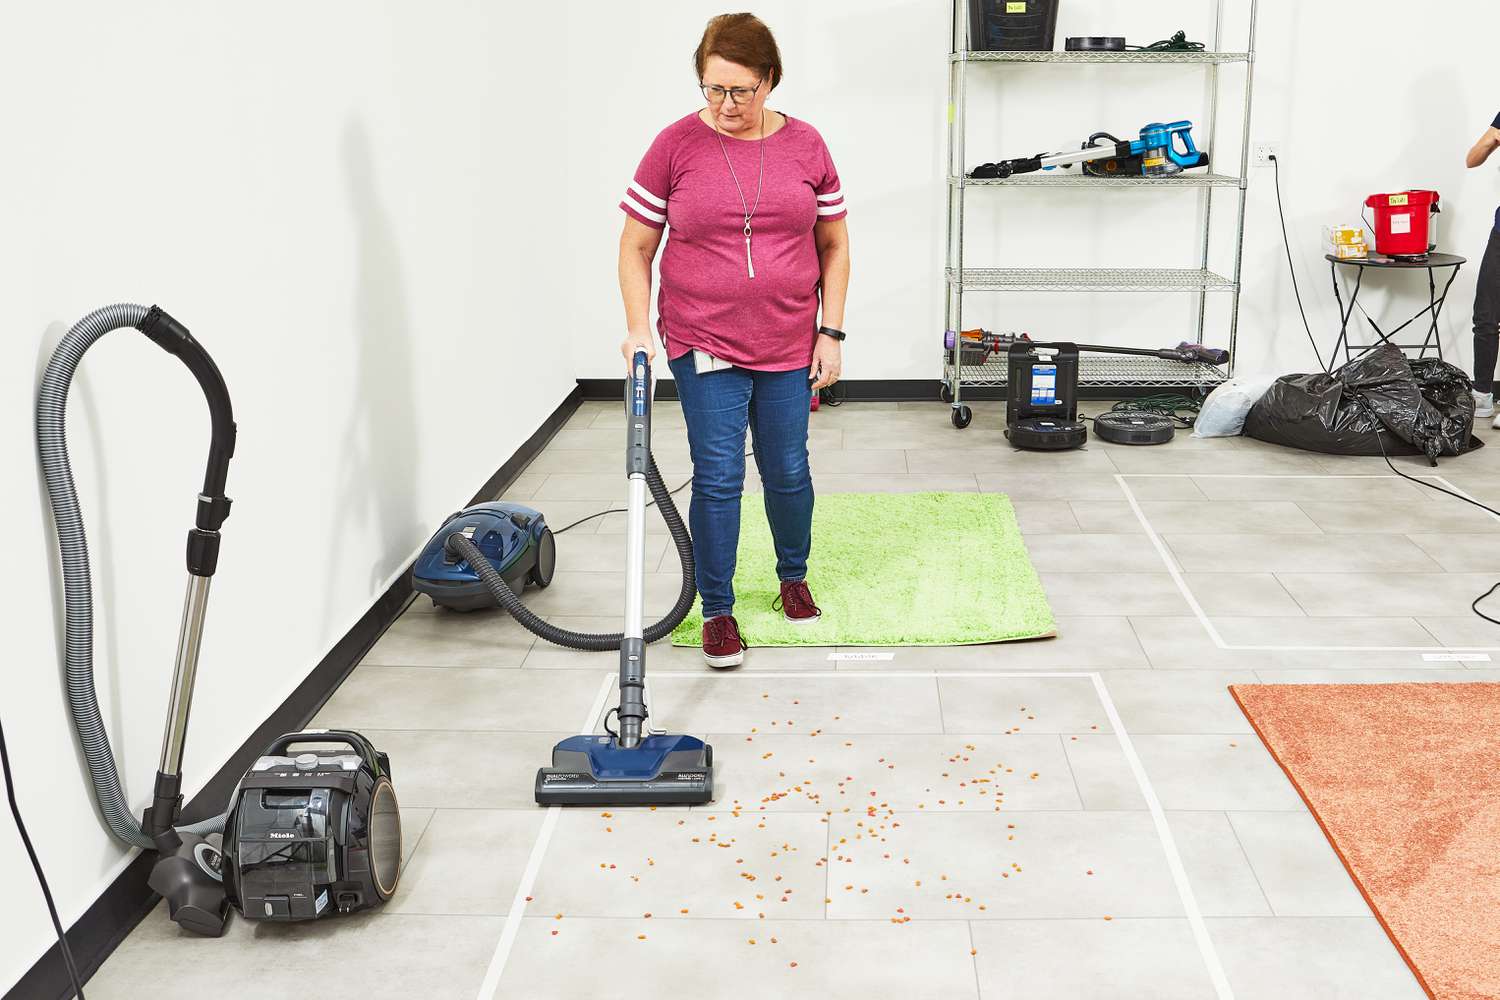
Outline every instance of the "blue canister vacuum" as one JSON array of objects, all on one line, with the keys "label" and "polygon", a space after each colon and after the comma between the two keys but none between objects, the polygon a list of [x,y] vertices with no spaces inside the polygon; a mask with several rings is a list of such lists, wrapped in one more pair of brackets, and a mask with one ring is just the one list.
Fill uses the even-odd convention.
[{"label": "blue canister vacuum", "polygon": [[[539,804],[702,804],[712,800],[712,748],[696,737],[652,732],[647,726],[648,711],[645,701],[645,645],[669,634],[687,615],[696,597],[692,540],[650,453],[651,375],[645,352],[636,352],[626,390],[626,470],[628,478],[625,615],[622,632],[602,634],[578,633],[553,626],[527,609],[516,594],[529,581],[543,588],[551,582],[555,560],[555,543],[541,513],[518,504],[501,502],[479,503],[451,516],[425,547],[413,567],[413,587],[443,607],[463,611],[499,604],[527,629],[545,640],[577,650],[620,650],[619,705],[611,710],[619,726],[613,731],[606,715],[605,734],[572,736],[555,745],[551,766],[538,769],[534,797]],[[646,495],[648,488],[672,536],[682,569],[682,585],[676,604],[662,620],[644,627],[644,563]]]}]

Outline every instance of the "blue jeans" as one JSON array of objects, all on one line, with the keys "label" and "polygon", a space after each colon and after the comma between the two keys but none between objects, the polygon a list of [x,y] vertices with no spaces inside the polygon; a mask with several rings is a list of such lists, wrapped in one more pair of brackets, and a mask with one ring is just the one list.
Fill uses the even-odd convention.
[{"label": "blue jeans", "polygon": [[762,372],[737,367],[698,375],[691,352],[670,362],[684,414],[694,471],[689,516],[696,566],[696,580],[705,619],[734,612],[733,577],[735,573],[745,470],[744,445],[748,426],[777,559],[778,579],[790,582],[804,579],[811,543],[811,524],[814,500],[807,450],[810,399],[809,368],[780,372]]}]

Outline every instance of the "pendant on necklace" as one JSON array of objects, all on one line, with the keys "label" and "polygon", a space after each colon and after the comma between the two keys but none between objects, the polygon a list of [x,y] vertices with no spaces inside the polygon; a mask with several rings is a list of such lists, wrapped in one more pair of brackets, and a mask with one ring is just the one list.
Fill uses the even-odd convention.
[{"label": "pendant on necklace", "polygon": [[744,230],[748,275],[752,280],[755,276],[751,254],[751,226],[747,220]]}]

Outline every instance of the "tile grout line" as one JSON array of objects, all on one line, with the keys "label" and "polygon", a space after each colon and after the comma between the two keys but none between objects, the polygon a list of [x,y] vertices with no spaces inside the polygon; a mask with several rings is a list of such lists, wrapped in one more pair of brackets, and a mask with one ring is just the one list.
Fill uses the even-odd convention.
[{"label": "tile grout line", "polygon": [[1084,801],[1081,788],[1078,783],[1071,759],[1067,747],[1067,742],[1063,738],[1066,734],[1058,733],[1057,738],[1065,765],[1068,769],[1079,804],[1080,811],[1089,811]]},{"label": "tile grout line", "polygon": [[[548,808],[512,901],[501,937],[497,944],[477,995],[480,1000],[493,1000],[515,939],[519,931],[521,919],[551,839],[559,820],[562,807],[555,805]],[[606,673],[602,679],[597,693],[579,730],[582,735],[592,734],[611,687],[614,674]]]},{"label": "tile grout line", "polygon": [[1239,850],[1254,878],[1265,902],[1269,913],[1272,918],[1280,916],[1271,901],[1252,860],[1249,856],[1239,835],[1230,810],[1224,810],[1223,815]]},{"label": "tile grout line", "polygon": [[411,853],[407,862],[403,863],[398,874],[398,885],[400,874],[404,874],[407,866],[416,859],[417,853],[429,829],[436,817],[436,812],[442,807],[431,807],[410,806],[406,808],[432,808],[432,813],[428,818],[412,847]]},{"label": "tile grout line", "polygon": [[968,936],[971,949],[971,964],[973,971],[976,990],[976,1000],[983,1000],[983,989],[978,968],[977,951],[977,946],[974,939],[973,919],[965,921]]}]

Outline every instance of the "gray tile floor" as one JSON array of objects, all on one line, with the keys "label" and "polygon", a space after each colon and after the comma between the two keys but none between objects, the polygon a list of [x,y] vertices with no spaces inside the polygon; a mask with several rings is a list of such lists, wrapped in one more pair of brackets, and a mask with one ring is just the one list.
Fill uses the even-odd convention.
[{"label": "gray tile floor", "polygon": [[[957,433],[936,404],[850,404],[813,415],[812,465],[819,491],[991,490],[1008,492],[1060,623],[1057,639],[997,646],[898,650],[889,661],[829,661],[829,649],[751,649],[742,671],[710,675],[694,650],[652,647],[652,696],[660,722],[708,737],[717,748],[718,798],[710,808],[570,810],[557,817],[528,888],[517,896],[547,814],[530,803],[532,775],[555,740],[588,725],[614,658],[548,647],[498,613],[453,615],[416,601],[330,701],[316,722],[359,727],[392,755],[410,856],[399,897],[381,912],[309,926],[270,927],[239,920],[223,942],[188,939],[155,913],[128,938],[89,985],[90,997],[318,994],[321,998],[477,997],[519,901],[496,997],[612,998],[648,991],[698,997],[1020,998],[1421,998],[1422,994],[1305,809],[1225,691],[1229,683],[1500,679],[1487,661],[1452,660],[1453,651],[1500,644],[1500,632],[1469,614],[1468,602],[1500,575],[1500,524],[1476,510],[1389,476],[1380,462],[1306,455],[1245,440],[1178,439],[1166,447],[1133,449],[1092,442],[1085,451],[1051,455],[1013,452],[1002,440],[999,404],[978,404],[974,425]],[[622,500],[618,406],[586,403],[506,495],[542,510],[556,527]],[[538,611],[571,628],[615,628],[624,519],[611,514],[561,536],[555,584],[526,598]],[[1099,674],[1155,796],[1228,993],[1218,993],[1148,802],[1089,674]],[[1500,499],[1500,450],[1489,448],[1443,465],[1448,481],[1492,503]],[[648,548],[648,610],[666,611],[677,589],[675,554],[654,518]],[[674,485],[690,470],[680,412],[661,402],[655,420],[657,462]],[[1130,503],[1132,496],[1220,641],[1204,627]]]}]

